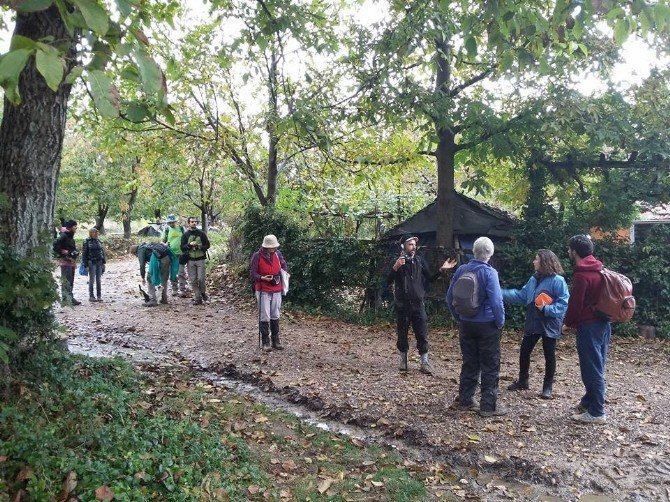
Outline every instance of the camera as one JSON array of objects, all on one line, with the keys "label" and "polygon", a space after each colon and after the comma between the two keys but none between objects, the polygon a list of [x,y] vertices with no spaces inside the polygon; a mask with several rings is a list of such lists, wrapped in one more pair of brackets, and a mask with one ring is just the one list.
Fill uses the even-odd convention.
[{"label": "camera", "polygon": [[276,285],[280,284],[281,280],[281,275],[279,274],[277,275],[273,275],[271,284]]},{"label": "camera", "polygon": [[414,256],[412,255],[408,255],[403,253],[401,256],[405,261],[405,264],[411,264],[413,260]]},{"label": "camera", "polygon": [[76,250],[72,250],[69,252],[69,256],[72,258],[76,259],[79,255],[80,253]]}]

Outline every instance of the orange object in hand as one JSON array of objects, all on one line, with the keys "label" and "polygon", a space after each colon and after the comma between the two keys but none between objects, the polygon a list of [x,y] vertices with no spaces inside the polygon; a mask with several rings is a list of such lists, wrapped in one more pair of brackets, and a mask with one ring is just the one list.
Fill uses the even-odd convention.
[{"label": "orange object in hand", "polygon": [[541,292],[535,299],[535,304],[537,308],[541,308],[552,303],[553,303],[553,298],[545,292]]}]

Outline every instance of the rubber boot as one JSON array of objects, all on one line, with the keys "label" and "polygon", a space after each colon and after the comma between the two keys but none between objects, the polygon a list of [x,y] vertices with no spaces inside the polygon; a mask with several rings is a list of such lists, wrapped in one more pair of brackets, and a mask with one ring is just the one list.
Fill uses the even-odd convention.
[{"label": "rubber boot", "polygon": [[530,358],[530,353],[526,356],[522,353],[520,356],[520,361],[519,378],[507,387],[507,390],[513,391],[526,390],[529,388],[529,380]]},{"label": "rubber boot", "polygon": [[421,362],[420,371],[425,374],[430,375],[434,375],[434,373],[433,369],[428,360],[428,353],[424,353],[426,354],[421,354]]},{"label": "rubber boot", "polygon": [[262,347],[261,347],[263,351],[270,351],[271,349],[269,331],[270,333],[270,323],[261,321],[260,324],[260,328]]},{"label": "rubber boot", "polygon": [[399,370],[403,372],[407,372],[408,370],[408,356],[407,352],[400,352],[400,363]]},{"label": "rubber boot", "polygon": [[281,343],[280,338],[279,319],[270,319],[270,325],[272,344],[272,348],[279,350],[283,350],[284,348]]},{"label": "rubber boot", "polygon": [[541,394],[541,398],[546,399],[551,399],[553,398],[552,391],[553,384],[553,380],[549,380],[545,379],[543,385],[543,389]]}]

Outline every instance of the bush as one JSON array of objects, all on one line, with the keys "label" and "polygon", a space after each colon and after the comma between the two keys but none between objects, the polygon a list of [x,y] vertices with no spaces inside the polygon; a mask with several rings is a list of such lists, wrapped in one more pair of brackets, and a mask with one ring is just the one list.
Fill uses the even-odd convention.
[{"label": "bush", "polygon": [[[613,332],[620,336],[628,336],[637,334],[636,324],[646,324],[655,326],[659,337],[670,338],[670,304],[666,301],[670,294],[670,228],[658,225],[643,244],[630,245],[627,241],[611,238],[606,238],[595,241],[595,256],[608,267],[629,277],[633,283],[633,292],[637,302],[636,314],[630,323],[613,324]],[[503,287],[520,288],[528,279],[532,272],[532,260],[538,248],[552,249],[562,261],[568,282],[572,274],[572,265],[567,258],[567,243],[570,236],[580,233],[579,229],[557,224],[547,225],[547,231],[541,233],[532,230],[533,226],[522,222],[516,229],[514,238],[510,243],[500,247],[496,252],[502,262],[501,283]],[[509,318],[508,326],[522,328],[525,310],[522,306],[505,306]]]},{"label": "bush", "polygon": [[16,353],[17,349],[28,346],[36,342],[51,337],[54,327],[54,318],[50,307],[57,298],[56,287],[52,272],[53,266],[45,251],[37,251],[25,258],[18,257],[7,245],[0,245],[0,362],[9,363],[10,355]]},{"label": "bush", "polygon": [[379,281],[376,266],[382,253],[378,243],[373,241],[364,241],[353,238],[311,238],[306,225],[276,211],[250,206],[232,232],[230,249],[241,249],[240,253],[228,255],[236,262],[242,264],[242,273],[247,277],[250,256],[259,249],[264,236],[271,233],[277,236],[281,246],[280,248],[288,263],[291,274],[291,289],[286,300],[302,306],[325,307],[331,310],[343,307],[351,307],[354,302],[362,300],[364,288],[376,286]]}]

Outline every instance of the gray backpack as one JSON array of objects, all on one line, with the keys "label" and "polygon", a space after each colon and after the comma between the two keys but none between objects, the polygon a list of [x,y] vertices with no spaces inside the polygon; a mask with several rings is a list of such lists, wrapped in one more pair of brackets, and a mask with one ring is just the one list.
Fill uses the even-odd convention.
[{"label": "gray backpack", "polygon": [[469,317],[475,316],[478,312],[480,307],[479,288],[477,274],[475,270],[471,270],[463,273],[456,281],[452,289],[452,294],[453,298],[452,305],[454,309],[460,316]]}]

